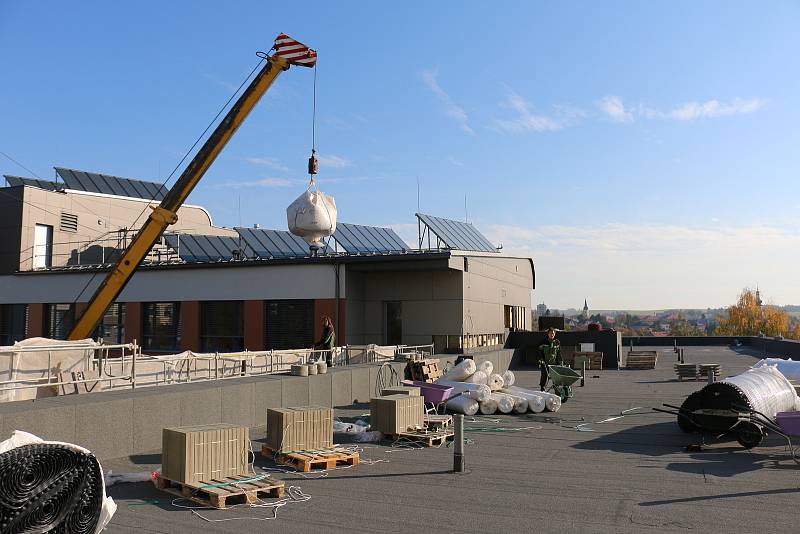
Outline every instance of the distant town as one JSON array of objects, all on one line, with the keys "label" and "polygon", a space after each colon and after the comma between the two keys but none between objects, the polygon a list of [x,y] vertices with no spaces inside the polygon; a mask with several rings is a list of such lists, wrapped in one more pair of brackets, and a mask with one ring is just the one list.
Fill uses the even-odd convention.
[{"label": "distant town", "polygon": [[[590,310],[587,300],[583,309],[570,308],[565,310],[551,309],[544,303],[538,304],[534,312],[537,316],[563,316],[566,330],[585,330],[593,323],[598,324],[604,329],[613,329],[619,331],[625,336],[697,336],[730,335],[729,331],[721,331],[721,325],[730,320],[730,308],[682,309],[644,310]],[[787,322],[787,327],[771,332],[769,326],[753,333],[779,337],[796,338],[800,330],[800,305],[770,306],[766,305],[762,307],[770,310],[764,315],[775,314]]]}]

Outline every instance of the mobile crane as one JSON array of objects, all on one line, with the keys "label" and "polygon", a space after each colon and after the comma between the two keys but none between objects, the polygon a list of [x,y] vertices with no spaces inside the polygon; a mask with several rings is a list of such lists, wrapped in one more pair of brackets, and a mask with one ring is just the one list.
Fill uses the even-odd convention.
[{"label": "mobile crane", "polygon": [[68,341],[89,338],[108,308],[120,294],[150,250],[168,226],[176,222],[178,210],[252,109],[273,83],[280,73],[293,65],[313,68],[317,59],[317,52],[284,34],[279,34],[275,40],[272,54],[259,54],[266,60],[265,64],[200,149],[158,206],[154,208],[150,216],[102,282],[67,336]]}]

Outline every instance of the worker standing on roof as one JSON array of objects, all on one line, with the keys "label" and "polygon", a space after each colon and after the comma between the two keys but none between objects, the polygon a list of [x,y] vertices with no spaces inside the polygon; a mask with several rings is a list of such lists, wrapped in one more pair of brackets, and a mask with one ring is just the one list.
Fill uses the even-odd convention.
[{"label": "worker standing on roof", "polygon": [[328,367],[332,367],[332,350],[335,346],[336,338],[332,320],[329,316],[323,316],[323,331],[320,340],[315,344],[314,348],[318,350],[323,350],[327,351],[325,356]]},{"label": "worker standing on roof", "polygon": [[540,379],[540,387],[541,391],[545,391],[545,386],[549,376],[548,369],[548,365],[553,365],[562,364],[562,360],[560,348],[560,341],[556,339],[556,330],[551,326],[547,332],[547,342],[540,345],[538,349],[540,354],[539,359],[540,370],[541,374]]}]

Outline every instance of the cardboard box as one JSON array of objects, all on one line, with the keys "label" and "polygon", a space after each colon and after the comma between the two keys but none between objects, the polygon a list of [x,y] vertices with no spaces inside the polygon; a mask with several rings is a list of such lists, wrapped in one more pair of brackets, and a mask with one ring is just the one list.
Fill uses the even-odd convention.
[{"label": "cardboard box", "polygon": [[227,424],[202,425],[168,428],[162,430],[162,475],[170,480],[190,484],[233,476],[246,475],[248,463],[249,437],[247,427]]},{"label": "cardboard box", "polygon": [[333,422],[332,409],[319,406],[306,406],[302,407],[267,409],[267,446],[275,452],[285,452],[314,451],[333,447]]},{"label": "cardboard box", "polygon": [[394,386],[382,390],[381,394],[384,396],[399,394],[409,395],[416,396],[420,396],[421,392],[420,387],[414,386]]},{"label": "cardboard box", "polygon": [[404,394],[396,394],[379,397],[374,397],[371,401],[370,425],[372,430],[376,430],[386,434],[396,434],[414,429],[423,427],[424,405],[423,397]]}]

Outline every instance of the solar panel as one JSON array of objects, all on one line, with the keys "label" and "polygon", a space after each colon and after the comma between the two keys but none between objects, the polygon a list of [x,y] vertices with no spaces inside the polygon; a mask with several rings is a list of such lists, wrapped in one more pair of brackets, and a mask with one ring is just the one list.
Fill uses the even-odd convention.
[{"label": "solar panel", "polygon": [[337,223],[337,230],[332,236],[345,251],[352,254],[371,253],[403,252],[409,249],[408,245],[392,230],[388,228],[366,226],[346,223]]},{"label": "solar panel", "polygon": [[[262,258],[272,258],[303,257],[310,255],[309,245],[301,238],[292,234],[287,231],[247,228],[236,228],[236,230],[245,242],[253,251],[256,256]],[[319,251],[324,253],[326,249]]]},{"label": "solar panel", "polygon": [[241,258],[250,258],[255,257],[254,252],[243,241],[238,238],[226,236],[179,234],[166,234],[165,239],[168,246],[177,252],[182,260],[190,263],[201,262],[230,261],[234,259],[234,251],[241,251]]},{"label": "solar panel", "polygon": [[496,247],[471,224],[463,222],[417,213],[416,215],[420,221],[450,249],[474,251],[487,252],[497,252]]},{"label": "solar panel", "polygon": [[21,177],[8,175],[4,175],[4,177],[9,186],[13,187],[15,186],[26,185],[52,191],[58,191],[63,189],[63,184],[55,182],[30,178]]},{"label": "solar panel", "polygon": [[55,167],[56,172],[63,180],[67,188],[76,190],[159,201],[163,200],[167,190],[163,185],[157,183],[118,177],[109,175]]}]

